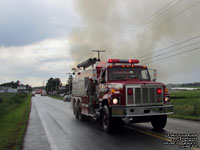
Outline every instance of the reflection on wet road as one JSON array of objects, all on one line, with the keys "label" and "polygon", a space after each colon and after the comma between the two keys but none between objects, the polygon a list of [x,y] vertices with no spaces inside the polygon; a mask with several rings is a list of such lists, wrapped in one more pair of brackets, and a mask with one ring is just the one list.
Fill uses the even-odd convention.
[{"label": "reflection on wet road", "polygon": [[[179,133],[195,133],[200,134],[200,126],[198,122],[186,121],[181,120],[177,119],[168,119],[168,123],[164,131],[157,132],[159,131],[154,131],[149,123],[140,123],[126,126],[120,131],[113,133],[107,133],[103,131],[97,121],[87,121],[81,122],[75,119],[69,103],[57,100],[44,96],[36,95],[32,100],[32,107],[28,129],[25,137],[24,146],[24,150],[40,149],[45,150],[50,150],[48,149],[57,150],[123,150],[134,150],[132,149],[141,150],[145,149],[152,150],[159,149],[166,150],[171,150],[182,149],[177,145],[166,145],[165,143],[170,141],[170,138],[166,135],[174,133],[178,134]],[[192,148],[195,150],[196,148]]]}]

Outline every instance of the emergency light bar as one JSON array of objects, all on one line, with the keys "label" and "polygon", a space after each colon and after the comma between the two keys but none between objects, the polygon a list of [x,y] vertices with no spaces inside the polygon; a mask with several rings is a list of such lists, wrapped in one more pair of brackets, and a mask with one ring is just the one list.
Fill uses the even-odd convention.
[{"label": "emergency light bar", "polygon": [[109,58],[108,63],[129,63],[134,64],[139,63],[139,60],[133,59],[128,59],[130,60],[124,59],[110,59]]}]

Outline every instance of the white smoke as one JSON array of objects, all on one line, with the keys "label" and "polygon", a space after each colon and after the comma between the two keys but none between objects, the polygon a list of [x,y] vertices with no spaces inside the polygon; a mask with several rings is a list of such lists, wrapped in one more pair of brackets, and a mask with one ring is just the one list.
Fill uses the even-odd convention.
[{"label": "white smoke", "polygon": [[[82,19],[83,25],[78,28],[74,28],[71,34],[70,43],[71,43],[70,52],[74,62],[74,66],[88,58],[97,56],[98,54],[92,53],[92,49],[102,49],[107,51],[101,54],[101,59],[106,60],[109,58],[137,58],[146,54],[152,53],[160,49],[176,43],[185,39],[187,39],[199,34],[199,29],[200,23],[198,16],[200,10],[198,5],[193,5],[199,1],[197,0],[188,1],[184,0],[171,1],[153,0],[145,1],[147,0],[108,0],[75,0],[75,7]],[[149,67],[157,69],[159,74],[159,80],[163,80],[166,81],[174,76],[178,71],[183,73],[189,70],[184,68],[189,68],[192,70],[200,61],[197,57],[200,54],[196,55],[191,53],[189,54],[183,55],[149,64]],[[152,16],[162,8],[169,5],[175,5],[161,15],[142,26],[142,24],[136,28],[138,24],[148,20],[150,16]],[[157,60],[150,58],[148,61]],[[162,57],[157,58],[162,58],[169,55],[165,55]],[[144,65],[146,61],[143,61]]]}]

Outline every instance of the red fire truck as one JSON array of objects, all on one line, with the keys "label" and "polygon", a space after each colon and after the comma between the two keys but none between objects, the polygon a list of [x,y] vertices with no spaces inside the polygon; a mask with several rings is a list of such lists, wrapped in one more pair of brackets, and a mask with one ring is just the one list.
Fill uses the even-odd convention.
[{"label": "red fire truck", "polygon": [[139,60],[131,59],[126,60],[120,59],[110,59],[106,62],[100,61],[95,58],[91,58],[83,62],[78,65],[76,70],[72,85],[72,101],[73,111],[76,119],[82,120],[86,117],[92,117],[100,120],[102,126],[105,131],[109,131],[117,127],[120,127],[123,122],[129,123],[146,122],[151,122],[154,129],[161,129],[165,127],[167,120],[167,114],[173,113],[173,105],[169,105],[169,98],[168,91],[165,85],[150,79],[149,71],[147,67],[142,65],[137,65],[139,62]]},{"label": "red fire truck", "polygon": [[42,89],[35,89],[35,94],[42,94]]}]

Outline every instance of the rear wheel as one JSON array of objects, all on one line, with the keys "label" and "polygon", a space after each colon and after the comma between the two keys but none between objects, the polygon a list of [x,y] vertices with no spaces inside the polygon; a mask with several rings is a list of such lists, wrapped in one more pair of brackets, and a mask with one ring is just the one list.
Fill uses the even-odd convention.
[{"label": "rear wheel", "polygon": [[75,118],[78,120],[83,121],[84,119],[84,117],[81,113],[81,104],[78,100],[75,104]]},{"label": "rear wheel", "polygon": [[73,106],[73,112],[75,116],[76,113],[76,105],[75,107],[76,103],[74,99],[73,104],[72,108]]},{"label": "rear wheel", "polygon": [[79,119],[78,108],[78,103],[77,101],[74,105],[74,114],[76,119],[78,120]]},{"label": "rear wheel", "polygon": [[159,130],[163,129],[166,125],[167,121],[167,115],[162,115],[160,116],[153,116],[152,121],[151,119],[151,123],[154,129]]}]

